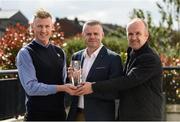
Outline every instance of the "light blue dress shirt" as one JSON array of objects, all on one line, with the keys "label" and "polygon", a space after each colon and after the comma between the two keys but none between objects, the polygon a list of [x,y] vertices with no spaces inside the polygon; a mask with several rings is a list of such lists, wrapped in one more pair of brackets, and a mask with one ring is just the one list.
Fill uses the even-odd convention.
[{"label": "light blue dress shirt", "polygon": [[[23,47],[19,52],[16,58],[16,65],[17,67],[20,80],[21,83],[27,94],[27,95],[32,96],[44,96],[52,94],[55,94],[57,91],[56,85],[51,85],[42,83],[42,82],[37,80],[36,73],[32,60],[32,59],[27,49]],[[66,72],[66,58],[64,58],[64,65],[65,63],[63,70],[64,81],[63,81],[64,83],[67,75]],[[36,41],[38,44],[47,48],[50,45],[45,46]]]}]

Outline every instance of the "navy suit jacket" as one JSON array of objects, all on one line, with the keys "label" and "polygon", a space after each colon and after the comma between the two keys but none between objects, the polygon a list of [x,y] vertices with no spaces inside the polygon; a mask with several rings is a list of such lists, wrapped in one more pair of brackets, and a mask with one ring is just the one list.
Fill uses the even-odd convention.
[{"label": "navy suit jacket", "polygon": [[[123,69],[121,59],[119,55],[112,51],[111,51],[103,46],[100,51],[93,64],[86,79],[86,81],[93,82],[101,82],[101,81],[110,79],[115,78],[122,75],[123,73]],[[84,105],[85,119],[88,120],[114,120],[115,118],[115,98],[118,98],[118,93],[116,92],[112,93],[96,93],[84,96]],[[72,98],[72,102],[70,110],[68,116],[68,120],[75,120],[75,117],[77,112],[78,102],[78,97],[77,96]],[[83,54],[84,50],[82,50],[76,53],[72,56],[72,60],[82,60],[83,63]]]}]

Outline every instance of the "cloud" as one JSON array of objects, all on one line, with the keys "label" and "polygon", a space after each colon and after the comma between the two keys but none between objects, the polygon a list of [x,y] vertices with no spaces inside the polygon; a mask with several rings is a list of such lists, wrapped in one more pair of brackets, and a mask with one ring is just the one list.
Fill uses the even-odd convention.
[{"label": "cloud", "polygon": [[154,8],[156,7],[155,2],[158,0],[0,0],[0,7],[7,9],[17,9],[21,10],[24,15],[30,20],[32,17],[35,11],[39,8],[44,8],[48,10],[56,17],[62,18],[63,17],[67,17],[73,19],[76,17],[83,20],[95,19],[99,20],[103,22],[117,24],[122,25],[126,25],[126,24],[129,20],[130,13],[132,12],[133,8],[140,8],[144,10],[148,10],[152,12],[152,14],[156,16],[155,21],[159,20],[158,19],[157,9]]}]

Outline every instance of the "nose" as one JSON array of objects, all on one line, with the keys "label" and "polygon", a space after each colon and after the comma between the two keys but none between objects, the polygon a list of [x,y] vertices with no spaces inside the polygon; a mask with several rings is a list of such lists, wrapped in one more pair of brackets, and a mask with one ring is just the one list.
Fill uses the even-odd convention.
[{"label": "nose", "polygon": [[135,40],[137,38],[136,34],[132,34],[131,37],[131,39]]},{"label": "nose", "polygon": [[41,30],[42,32],[46,32],[46,27],[42,27]]},{"label": "nose", "polygon": [[91,33],[90,38],[95,38],[95,36],[96,35],[92,34]]}]

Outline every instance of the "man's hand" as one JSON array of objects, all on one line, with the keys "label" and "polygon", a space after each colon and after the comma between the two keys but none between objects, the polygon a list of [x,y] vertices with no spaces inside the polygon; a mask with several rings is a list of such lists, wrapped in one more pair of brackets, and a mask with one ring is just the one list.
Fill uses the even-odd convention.
[{"label": "man's hand", "polygon": [[82,82],[79,86],[75,86],[71,84],[57,85],[57,91],[60,92],[66,92],[71,95],[74,96],[79,96],[93,93],[92,86],[93,83],[89,82]]},{"label": "man's hand", "polygon": [[68,72],[67,70],[68,74],[68,79],[69,77],[70,81],[73,76],[73,67],[71,66],[69,67],[68,68]]},{"label": "man's hand", "polygon": [[68,68],[68,77],[69,79],[72,83],[74,85],[78,84],[77,81],[80,81],[81,75],[81,71],[82,73],[81,69],[76,70],[78,69],[73,69],[73,67],[71,66],[69,67]]},{"label": "man's hand", "polygon": [[71,84],[66,84],[62,85],[57,85],[57,91],[60,92],[66,92],[71,95],[76,95],[77,89],[77,87]]},{"label": "man's hand", "polygon": [[80,95],[84,95],[93,93],[92,86],[93,83],[87,82],[82,82],[80,87],[78,87],[75,93],[75,95],[80,96]]}]

